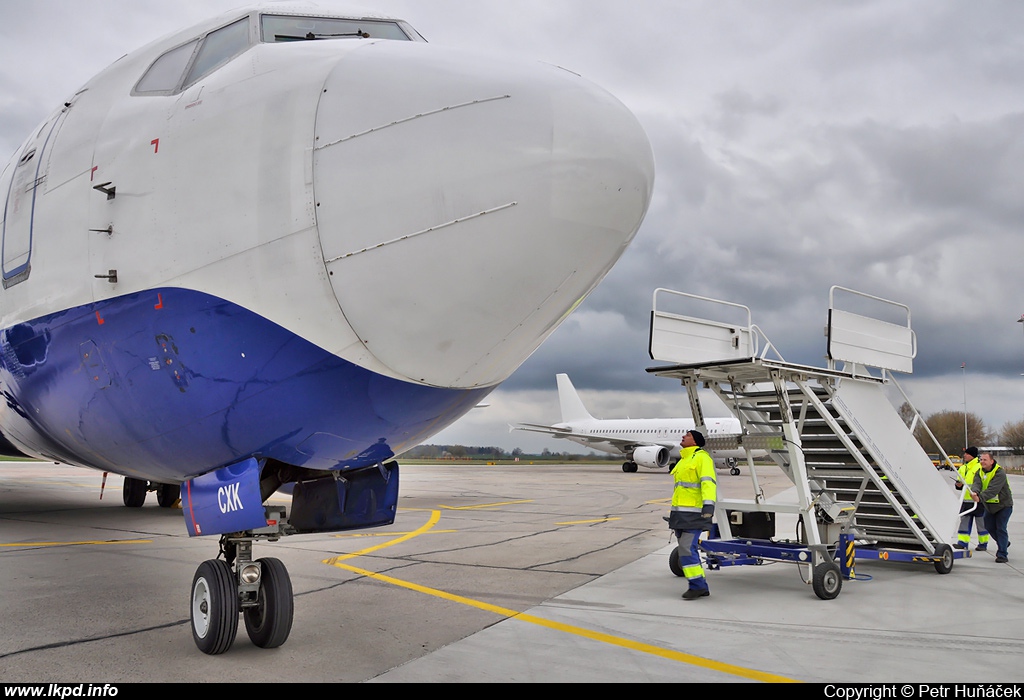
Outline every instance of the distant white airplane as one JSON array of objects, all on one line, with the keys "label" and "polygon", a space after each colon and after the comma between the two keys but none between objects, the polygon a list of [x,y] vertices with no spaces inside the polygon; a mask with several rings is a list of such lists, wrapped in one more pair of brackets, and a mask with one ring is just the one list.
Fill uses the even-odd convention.
[{"label": "distant white airplane", "polygon": [[[567,375],[559,373],[556,377],[562,418],[562,422],[551,425],[520,423],[512,429],[541,433],[613,454],[621,454],[628,460],[621,465],[624,472],[636,472],[639,466],[650,469],[664,469],[674,464],[680,453],[679,443],[684,432],[696,428],[693,419],[596,419],[587,410]],[[714,444],[733,443],[742,432],[738,419],[730,417],[706,419],[706,437],[709,441],[709,451],[716,457],[723,458],[732,475],[740,474],[735,460],[746,453],[732,445],[729,449],[715,449]]]},{"label": "distant white airplane", "polygon": [[[220,557],[203,562],[194,576],[190,609],[194,641],[204,653],[220,654],[233,645],[241,612],[249,637],[259,647],[277,647],[289,636],[293,617],[291,580],[278,558],[253,559],[253,543],[292,534],[376,527],[395,521],[400,455],[461,417],[511,374],[603,278],[637,232],[653,191],[654,163],[649,143],[637,119],[614,97],[567,69],[432,46],[402,19],[327,12],[313,4],[275,2],[232,11],[169,35],[121,58],[63,101],[27,138],[0,173],[0,453],[35,457],[124,475],[123,503],[140,508],[152,490],[165,508],[182,499],[188,535],[221,535]],[[288,511],[264,503],[277,489],[295,486]]]}]

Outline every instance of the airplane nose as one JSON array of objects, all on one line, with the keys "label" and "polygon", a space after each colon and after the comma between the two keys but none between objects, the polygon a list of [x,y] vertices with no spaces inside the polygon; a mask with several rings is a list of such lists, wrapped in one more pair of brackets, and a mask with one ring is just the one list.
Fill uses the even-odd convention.
[{"label": "airplane nose", "polygon": [[467,388],[493,385],[508,377],[605,275],[636,233],[649,203],[655,175],[649,140],[633,115],[611,95],[569,71],[542,64],[518,64],[421,43],[379,42],[364,45],[341,59],[326,81],[317,112],[313,176],[318,230],[331,284],[344,315],[368,351],[399,376],[430,385]]}]

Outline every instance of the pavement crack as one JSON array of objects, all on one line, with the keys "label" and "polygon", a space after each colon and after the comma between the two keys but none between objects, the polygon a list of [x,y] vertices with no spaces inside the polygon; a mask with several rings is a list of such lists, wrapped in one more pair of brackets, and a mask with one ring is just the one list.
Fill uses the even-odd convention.
[{"label": "pavement crack", "polygon": [[69,640],[17,650],[0,654],[0,660],[27,653],[75,646],[88,643],[126,637],[147,632],[170,628],[190,624],[189,618],[159,625],[104,635],[101,635],[74,640]]}]

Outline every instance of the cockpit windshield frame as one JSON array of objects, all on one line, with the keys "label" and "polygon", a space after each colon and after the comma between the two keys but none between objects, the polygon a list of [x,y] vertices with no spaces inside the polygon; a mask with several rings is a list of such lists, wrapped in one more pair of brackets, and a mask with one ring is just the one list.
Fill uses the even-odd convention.
[{"label": "cockpit windshield frame", "polygon": [[[152,62],[131,91],[134,96],[176,95],[233,60],[257,43],[270,43],[349,38],[368,38],[423,42],[424,38],[404,21],[384,18],[352,18],[261,13],[250,13],[184,42],[165,52]],[[271,38],[266,40],[267,32],[272,32]]]},{"label": "cockpit windshield frame", "polygon": [[354,38],[370,38],[407,41],[414,40],[402,22],[387,19],[353,18],[273,14],[261,14],[260,19],[260,42],[267,43]]},{"label": "cockpit windshield frame", "polygon": [[148,96],[177,94],[228,63],[254,45],[252,15],[245,15],[179,45],[165,52],[150,65],[132,90],[132,95]]}]

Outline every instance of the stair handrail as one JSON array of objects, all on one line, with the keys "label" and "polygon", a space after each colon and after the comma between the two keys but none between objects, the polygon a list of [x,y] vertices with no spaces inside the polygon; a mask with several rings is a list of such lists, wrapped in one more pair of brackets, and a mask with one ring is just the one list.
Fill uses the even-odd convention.
[{"label": "stair handrail", "polygon": [[883,380],[890,382],[895,386],[903,397],[906,403],[914,412],[914,419],[908,429],[914,434],[919,421],[925,432],[929,436],[941,459],[947,465],[949,469],[957,473],[958,480],[961,480],[954,464],[950,461],[945,449],[941,445],[932,431],[925,421],[922,415],[910,400],[908,396],[893,374],[887,370],[882,369]]},{"label": "stair handrail", "polygon": [[[761,328],[755,324],[751,324],[750,328],[753,336],[758,342],[755,346],[755,351],[754,356],[762,360],[766,360],[769,350],[773,352],[777,360],[781,362],[785,362],[785,360],[779,351],[770,340]],[[759,352],[756,351],[756,347],[759,343],[759,339],[763,339],[765,344],[764,349]]]}]

